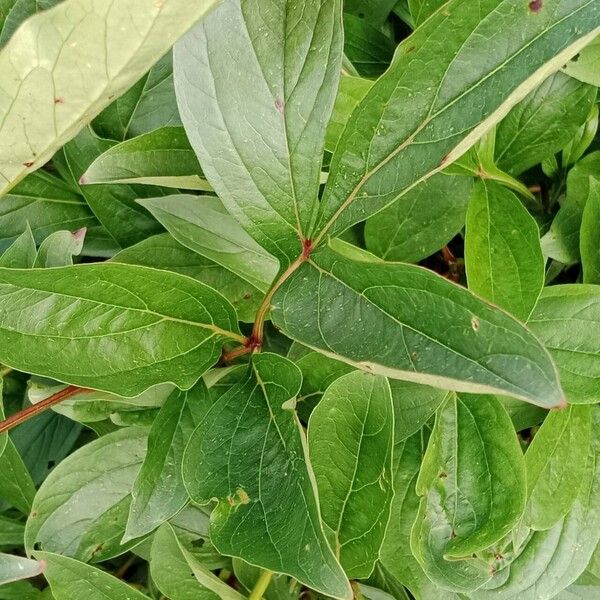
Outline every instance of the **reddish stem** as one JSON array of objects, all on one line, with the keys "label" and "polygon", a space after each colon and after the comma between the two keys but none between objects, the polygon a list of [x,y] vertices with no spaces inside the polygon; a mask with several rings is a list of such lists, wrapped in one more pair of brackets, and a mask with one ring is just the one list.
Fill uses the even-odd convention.
[{"label": "reddish stem", "polygon": [[85,389],[75,386],[68,386],[62,390],[39,402],[20,411],[0,422],[0,433],[6,432],[36,415],[72,396],[84,390]]}]

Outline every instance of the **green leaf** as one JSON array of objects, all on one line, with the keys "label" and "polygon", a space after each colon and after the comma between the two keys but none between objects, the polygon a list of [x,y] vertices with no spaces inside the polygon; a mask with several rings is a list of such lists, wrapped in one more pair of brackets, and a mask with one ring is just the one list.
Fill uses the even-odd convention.
[{"label": "green leaf", "polygon": [[548,78],[513,109],[497,126],[495,162],[504,171],[517,175],[532,167],[546,158],[560,151],[575,135],[580,127],[585,123],[596,98],[596,88],[582,83],[559,72]]},{"label": "green leaf", "polygon": [[7,248],[13,242],[29,227],[38,243],[54,232],[62,229],[74,230],[97,225],[97,221],[83,199],[66,186],[64,182],[42,171],[38,171],[29,176],[3,197],[0,203],[0,250]]},{"label": "green leaf", "polygon": [[140,204],[151,212],[154,217],[164,226],[179,243],[224,267],[247,281],[260,291],[266,292],[277,273],[277,264],[273,257],[254,241],[226,211],[218,198],[207,196],[180,195],[139,200]]},{"label": "green leaf", "polygon": [[49,9],[57,4],[62,0],[0,0],[0,46],[4,46],[22,22],[37,12]]},{"label": "green leaf", "polygon": [[372,573],[387,527],[393,493],[392,480],[392,460],[394,417],[390,388],[386,378],[355,371],[338,379],[331,384],[311,415],[308,430],[309,453],[317,485],[323,521],[334,539],[333,547],[349,579],[364,579]]},{"label": "green leaf", "polygon": [[597,343],[600,333],[600,286],[578,284],[552,286],[544,289],[528,323],[532,331],[549,350],[559,371],[561,384],[565,391],[568,402],[574,404],[590,404],[600,401],[600,393],[598,385],[600,378],[600,351]]},{"label": "green leaf", "polygon": [[378,26],[382,25],[394,7],[396,0],[345,0],[344,5],[344,11],[368,20],[374,26]]},{"label": "green leaf", "polygon": [[66,231],[57,231],[46,238],[39,247],[33,268],[44,268],[66,266],[73,264],[73,256],[78,256],[81,252],[83,245],[86,232],[85,228],[74,232]]},{"label": "green leaf", "polygon": [[257,242],[277,258],[284,269],[302,250],[302,244],[311,224],[318,193],[325,129],[333,107],[341,68],[342,47],[341,0],[319,0],[309,3],[260,1],[260,10],[255,0],[225,0],[203,24],[197,27],[174,47],[175,84],[182,121],[208,180],[231,213]]},{"label": "green leaf", "polygon": [[326,248],[316,253],[298,269],[274,295],[271,314],[273,322],[289,337],[358,368],[391,377],[458,391],[499,393],[513,396],[547,407],[562,404],[563,398],[554,367],[545,349],[524,327],[505,313],[481,301],[466,290],[423,268],[397,263],[362,262],[350,260]]},{"label": "green leaf", "polygon": [[[228,338],[240,339],[234,310],[222,296],[204,284],[175,273],[115,263],[104,263],[50,269],[18,270],[0,268],[0,362],[14,368],[72,384],[133,397],[155,384],[171,381],[182,389],[189,389],[219,358],[223,341]],[[29,352],[33,343],[36,353]]]},{"label": "green leaf", "polygon": [[62,151],[75,184],[100,222],[119,245],[123,247],[139,242],[151,234],[160,232],[162,228],[135,202],[138,198],[156,194],[158,190],[154,187],[133,186],[122,184],[86,186],[82,184],[81,178],[88,167],[98,156],[114,146],[114,142],[100,138],[88,127],[80,132],[75,138],[65,145]]},{"label": "green leaf", "polygon": [[9,549],[18,548],[23,546],[24,534],[25,528],[23,523],[14,519],[0,515],[0,549]]},{"label": "green leaf", "polygon": [[420,430],[430,419],[448,395],[447,391],[411,382],[396,380],[390,380],[390,385],[394,410],[394,439],[396,443],[408,438]]},{"label": "green leaf", "polygon": [[81,447],[64,460],[51,472],[38,491],[26,526],[25,547],[30,554],[34,549],[60,553],[82,560],[98,562],[123,553],[136,543],[121,544],[130,503],[132,486],[144,458],[146,449],[147,431],[141,428],[124,428],[104,436]]},{"label": "green leaf", "polygon": [[418,26],[431,16],[436,11],[444,4],[445,4],[447,0],[408,0],[408,4],[415,26]]},{"label": "green leaf", "polygon": [[135,245],[121,251],[112,258],[113,262],[138,265],[162,269],[175,272],[196,279],[220,292],[232,305],[235,309],[239,320],[252,323],[263,296],[256,288],[230,271],[190,250],[178,242],[167,232],[150,237]]},{"label": "green leaf", "polygon": [[598,225],[600,222],[600,180],[594,178],[590,178],[589,193],[582,215],[582,219],[580,235],[580,250],[583,272],[583,283],[600,284],[600,229]]},{"label": "green leaf", "polygon": [[38,576],[44,571],[45,565],[43,561],[32,560],[18,556],[0,553],[0,586],[12,582]]},{"label": "green leaf", "polygon": [[181,469],[184,450],[193,431],[211,405],[205,383],[199,382],[191,390],[184,392],[176,390],[168,397],[154,421],[148,437],[148,448],[146,456],[134,484],[132,492],[133,499],[131,503],[127,525],[123,541],[128,541],[151,532],[162,523],[179,512],[189,500],[182,478]]},{"label": "green leaf", "polygon": [[293,409],[293,403],[301,384],[301,376],[297,367],[285,358],[272,354],[258,354],[253,357],[251,368],[244,379],[218,398],[192,436],[184,455],[183,472],[185,483],[193,502],[204,504],[215,498],[219,501],[211,516],[211,540],[221,554],[239,557],[254,565],[291,576],[307,586],[335,598],[348,599],[352,597],[348,582],[328,545],[321,527],[318,504],[309,465],[305,458],[305,443],[302,430]]},{"label": "green leaf", "polygon": [[153,67],[121,96],[116,99],[95,118],[92,123],[93,128],[101,137],[120,141],[145,134],[166,126],[181,126],[174,89],[172,52],[170,50],[152,66]]},{"label": "green leaf", "polygon": [[600,539],[600,530],[597,526],[600,515],[600,462],[598,458],[600,450],[600,414],[597,406],[592,407],[592,444],[588,451],[587,471],[577,498],[568,514],[549,530],[533,532],[510,565],[505,569],[499,570],[488,586],[491,589],[478,591],[472,596],[477,600],[537,600],[543,598],[553,598],[562,590],[574,582],[585,569]]},{"label": "green leaf", "polygon": [[596,37],[595,39],[579,52],[577,56],[565,66],[563,70],[570,76],[592,85],[596,86],[600,86],[600,76],[599,72],[600,64],[600,37]]},{"label": "green leaf", "polygon": [[388,208],[368,219],[365,226],[365,240],[367,249],[377,255],[387,260],[409,262],[418,262],[434,253],[450,241],[464,226],[473,180],[467,177],[438,174],[416,187]]},{"label": "green leaf", "polygon": [[35,486],[27,469],[22,459],[11,440],[9,439],[2,454],[0,456],[0,472],[2,475],[0,478],[0,499],[6,500],[11,505],[18,509],[21,513],[26,514],[30,513],[33,501],[36,494]]},{"label": "green leaf", "polygon": [[[471,0],[451,0],[399,45],[390,68],[374,85],[353,113],[332,158],[329,176],[316,222],[309,236],[319,242],[327,235],[335,236],[354,224],[381,210],[417,184],[457,159],[529,92],[560,67],[598,33],[600,7],[585,1],[545,0],[543,8],[535,13],[526,2],[516,5],[513,0],[478,0],[476,11]],[[490,54],[490,42],[498,50]]]},{"label": "green leaf", "polygon": [[54,600],[52,596],[46,592],[40,592],[40,590],[32,585],[29,581],[23,580],[4,585],[0,589],[0,600]]},{"label": "green leaf", "polygon": [[158,530],[153,539],[150,561],[150,569],[153,580],[161,592],[172,600],[215,600],[219,598],[223,600],[242,600],[242,596],[197,562],[191,554],[185,549],[176,535],[174,529],[168,524],[164,524]]},{"label": "green leaf", "polygon": [[[271,579],[267,588],[263,596],[265,600],[298,600],[298,586],[291,582],[290,578],[283,575],[274,574]],[[233,559],[233,570],[235,577],[249,593],[254,588],[260,577],[263,572],[260,568],[251,565],[240,559]]]},{"label": "green leaf", "polygon": [[57,600],[80,600],[84,598],[88,600],[135,600],[149,600],[147,596],[138,591],[126,583],[106,572],[74,559],[48,552],[35,552],[33,556],[46,562],[44,574],[49,583],[53,593]]},{"label": "green leaf", "polygon": [[[179,36],[204,15],[215,3],[211,0],[203,0],[190,7],[189,1],[177,0],[158,4],[152,0],[135,0],[124,2],[90,4],[88,0],[67,0],[52,9],[36,15],[23,24],[0,53],[0,71],[4,74],[5,82],[0,108],[0,146],[3,150],[0,161],[0,173],[3,184],[0,193],[4,193],[33,169],[42,166],[58,148],[74,136],[84,123],[97,114],[116,96],[121,94],[164,54]],[[31,39],[38,41],[32,46]]]},{"label": "green leaf", "polygon": [[523,518],[524,524],[535,530],[548,530],[567,514],[576,498],[580,489],[583,484],[590,441],[590,429],[591,425],[590,406],[571,406],[564,410],[550,412],[534,438],[525,455],[527,475],[527,505]]},{"label": "green leaf", "polygon": [[34,238],[30,227],[27,225],[24,232],[3,252],[0,258],[0,266],[8,268],[32,268],[37,255],[37,250]]},{"label": "green leaf", "polygon": [[525,465],[517,437],[507,413],[497,399],[491,396],[460,395],[450,398],[438,413],[416,486],[417,493],[422,496],[420,513],[411,534],[411,549],[431,580],[445,588],[459,592],[467,592],[478,588],[491,577],[486,566],[469,557],[474,553],[480,551],[500,540],[515,526],[525,507],[526,489]]},{"label": "green leaf", "polygon": [[212,189],[204,178],[196,156],[187,139],[184,129],[180,127],[163,127],[148,133],[144,134],[111,147],[93,161],[81,178],[82,184],[133,183],[188,189],[209,191]]},{"label": "green leaf", "polygon": [[544,284],[545,262],[541,250],[538,225],[514,193],[498,183],[482,180],[476,184],[467,213],[465,243],[465,261],[469,288],[475,293],[509,312],[523,321],[527,320],[536,303]]}]

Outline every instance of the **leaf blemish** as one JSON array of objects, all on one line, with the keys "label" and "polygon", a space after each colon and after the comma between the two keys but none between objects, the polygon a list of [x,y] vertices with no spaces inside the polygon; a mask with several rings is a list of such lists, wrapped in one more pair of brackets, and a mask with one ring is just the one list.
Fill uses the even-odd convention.
[{"label": "leaf blemish", "polygon": [[284,104],[282,100],[278,98],[275,101],[275,106],[278,112],[283,115],[284,109]]},{"label": "leaf blemish", "polygon": [[543,0],[532,0],[529,4],[528,6],[530,11],[534,13],[539,13],[543,6]]},{"label": "leaf blemish", "polygon": [[478,318],[474,316],[473,316],[471,320],[471,326],[474,332],[475,330],[475,332],[479,331],[480,327],[480,323]]}]

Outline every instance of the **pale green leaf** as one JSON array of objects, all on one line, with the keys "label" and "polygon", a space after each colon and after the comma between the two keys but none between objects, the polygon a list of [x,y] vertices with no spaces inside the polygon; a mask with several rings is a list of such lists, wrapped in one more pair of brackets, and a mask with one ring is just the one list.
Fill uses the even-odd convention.
[{"label": "pale green leaf", "polygon": [[155,419],[149,433],[147,454],[132,489],[132,500],[123,542],[148,534],[165,521],[180,511],[189,500],[182,478],[181,469],[184,450],[193,431],[211,405],[205,383],[199,382],[191,390],[184,392],[177,390],[173,391],[166,400]]},{"label": "pale green leaf", "polygon": [[34,556],[46,563],[44,574],[49,583],[55,598],[59,600],[108,600],[149,600],[148,597],[121,580],[104,571],[86,564],[75,559],[48,552],[35,552]]},{"label": "pale green leaf", "polygon": [[399,45],[390,68],[374,85],[354,111],[332,158],[329,176],[315,225],[310,232],[310,237],[318,242],[327,235],[335,235],[384,208],[421,181],[439,171],[459,157],[533,89],[574,55],[597,34],[600,26],[600,6],[585,0],[545,0],[542,8],[535,12],[527,2],[517,3],[513,0],[451,0]]},{"label": "pale green leaf", "polygon": [[600,180],[594,178],[590,178],[589,194],[583,210],[580,237],[580,250],[583,273],[583,283],[600,284]]},{"label": "pale green leaf", "polygon": [[569,75],[582,81],[595,86],[600,86],[600,37],[598,37],[582,49],[576,57],[565,66],[564,71]]},{"label": "pale green leaf", "polygon": [[127,551],[134,543],[121,545],[131,498],[132,486],[144,458],[146,448],[147,430],[139,428],[124,428],[111,433],[81,447],[64,460],[51,472],[38,491],[26,526],[25,547],[30,554],[34,549],[55,552],[86,561],[101,561]]},{"label": "pale green leaf", "polygon": [[[219,293],[195,280],[171,272],[115,263],[103,263],[50,269],[18,270],[0,268],[0,362],[14,368],[84,387],[99,389],[126,396],[133,396],[158,383],[171,382],[183,389],[189,389],[219,357],[222,344],[226,338],[240,339],[234,309]],[[36,353],[30,352],[33,343]]]},{"label": "pale green leaf", "polygon": [[412,190],[388,208],[368,219],[365,226],[365,237],[366,247],[375,254],[387,260],[409,262],[417,262],[429,256],[444,246],[463,229],[473,181],[468,177],[438,174]]},{"label": "pale green leaf", "polygon": [[274,295],[271,314],[274,323],[289,337],[358,368],[391,377],[458,391],[498,393],[517,397],[546,407],[559,405],[564,401],[555,369],[547,352],[528,330],[507,314],[483,302],[466,290],[423,268],[403,264],[353,261],[325,248],[311,255]]},{"label": "pale green leaf", "polygon": [[44,571],[45,565],[43,561],[32,560],[23,557],[0,553],[0,586],[16,581],[38,576]]},{"label": "pale green leaf", "polygon": [[36,492],[34,483],[21,457],[15,447],[13,442],[9,438],[3,452],[0,456],[0,472],[2,475],[0,478],[0,498],[6,501],[24,514],[29,514],[31,510],[32,505]]},{"label": "pale green leaf", "polygon": [[590,406],[570,406],[566,409],[550,413],[535,436],[525,455],[527,475],[527,505],[523,518],[524,524],[535,530],[548,530],[567,514],[576,498],[580,488],[583,484],[590,442],[590,429],[591,425]]},{"label": "pale green leaf", "polygon": [[534,307],[544,284],[544,261],[541,250],[538,226],[521,202],[513,192],[495,182],[482,180],[476,183],[467,213],[465,243],[465,262],[469,288],[479,296],[506,310],[521,320],[526,321]]},{"label": "pale green leaf", "polygon": [[164,127],[125,141],[111,147],[93,161],[79,180],[85,185],[104,183],[134,183],[186,189],[210,191],[212,189],[204,178],[197,158],[187,139],[185,132],[182,127]]},{"label": "pale green leaf", "polygon": [[73,232],[67,231],[58,231],[50,235],[43,241],[38,250],[33,268],[46,268],[73,265],[73,256],[78,256],[82,250],[86,232],[85,228]]},{"label": "pale green leaf", "polygon": [[516,106],[509,113],[498,125],[496,133],[496,148],[495,157],[497,165],[503,170],[515,175],[519,174],[550,156],[560,151],[575,135],[580,126],[584,125],[596,98],[596,89],[558,72],[545,81]]},{"label": "pale green leaf", "polygon": [[301,375],[297,367],[285,358],[272,354],[259,354],[254,356],[246,377],[218,398],[192,436],[184,456],[183,471],[185,483],[193,502],[206,503],[215,498],[219,501],[211,516],[211,540],[221,553],[241,558],[254,565],[291,576],[312,588],[335,598],[348,599],[352,597],[349,584],[327,543],[321,525],[318,504],[309,465],[306,460],[304,435],[293,409],[293,403],[301,384]]},{"label": "pale green leaf", "polygon": [[341,68],[342,48],[341,0],[318,0],[306,3],[269,0],[225,0],[203,24],[197,27],[174,47],[175,83],[182,121],[207,178],[227,208],[257,242],[277,258],[284,269],[302,250],[302,241],[310,227],[318,194],[325,129],[333,107]]},{"label": "pale green leaf", "polygon": [[180,195],[152,198],[139,201],[171,234],[179,243],[224,267],[247,281],[260,291],[266,292],[277,273],[277,261],[252,239],[227,212],[218,198],[207,196]]},{"label": "pale green leaf", "polygon": [[4,46],[24,20],[41,10],[47,10],[62,0],[0,0],[0,46]]},{"label": "pale green leaf", "polygon": [[0,258],[0,266],[8,268],[32,268],[37,255],[37,250],[34,237],[28,224],[23,233],[16,238],[14,242],[3,252]]},{"label": "pale green leaf", "polygon": [[336,380],[328,388],[311,415],[308,430],[309,453],[318,489],[323,522],[333,535],[335,552],[349,579],[364,579],[372,573],[387,527],[393,493],[392,482],[392,457],[394,426],[394,415],[389,384],[385,378],[355,371]]},{"label": "pale green leaf", "polygon": [[580,404],[588,404],[600,401],[600,350],[597,345],[600,334],[600,286],[588,284],[550,286],[544,289],[528,323],[532,331],[549,350],[559,371],[561,383],[569,403]]},{"label": "pale green leaf", "polygon": [[5,83],[0,100],[0,156],[0,176],[3,182],[0,193],[4,193],[29,172],[43,164],[88,121],[100,112],[114,97],[123,93],[156,62],[183,33],[205,14],[215,4],[210,0],[202,0],[193,4],[183,0],[158,3],[153,0],[118,0],[108,3],[89,0],[67,0],[52,9],[34,16],[22,25],[0,53],[0,67]]}]

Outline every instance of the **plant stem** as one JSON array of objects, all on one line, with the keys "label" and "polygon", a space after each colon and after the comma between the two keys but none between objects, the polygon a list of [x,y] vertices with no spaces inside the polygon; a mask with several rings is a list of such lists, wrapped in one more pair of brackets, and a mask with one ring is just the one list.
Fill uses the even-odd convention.
[{"label": "plant stem", "polygon": [[9,430],[62,401],[80,392],[84,389],[76,386],[69,386],[38,403],[28,407],[20,411],[0,422],[0,434]]},{"label": "plant stem", "polygon": [[262,570],[260,576],[250,594],[247,600],[261,600],[264,594],[270,583],[271,579],[273,575],[273,572],[268,570]]}]

